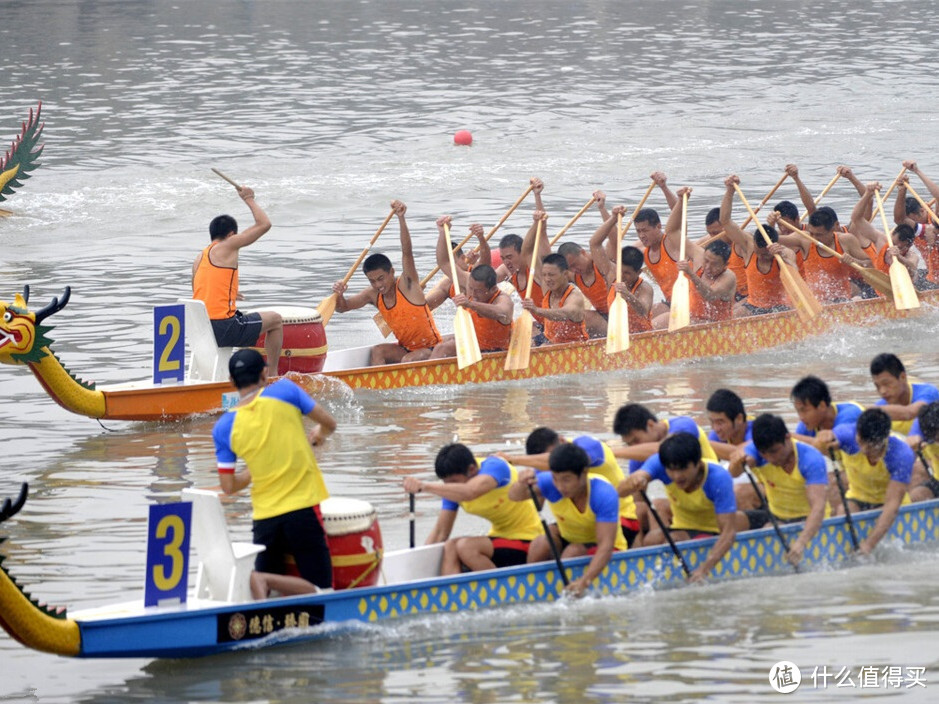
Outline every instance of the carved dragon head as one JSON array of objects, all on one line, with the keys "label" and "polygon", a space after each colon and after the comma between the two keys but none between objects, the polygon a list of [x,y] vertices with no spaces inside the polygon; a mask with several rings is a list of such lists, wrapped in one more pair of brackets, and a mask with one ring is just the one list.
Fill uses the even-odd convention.
[{"label": "carved dragon head", "polygon": [[66,287],[61,298],[54,297],[50,303],[39,311],[31,312],[27,307],[30,287],[26,286],[22,294],[17,294],[12,304],[0,300],[0,363],[15,364],[37,362],[50,353],[48,347],[53,341],[47,336],[52,327],[41,324],[43,320],[65,307],[70,297],[70,287]]}]

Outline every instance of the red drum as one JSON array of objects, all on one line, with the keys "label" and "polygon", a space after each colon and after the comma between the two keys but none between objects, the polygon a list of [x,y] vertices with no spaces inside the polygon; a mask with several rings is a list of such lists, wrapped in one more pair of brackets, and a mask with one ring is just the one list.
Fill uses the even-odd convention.
[{"label": "red drum", "polygon": [[366,586],[374,586],[378,582],[383,551],[383,544],[376,511],[369,502],[358,499],[332,497],[320,503],[333,570],[333,586],[336,590]]},{"label": "red drum", "polygon": [[[279,313],[283,320],[283,347],[278,366],[278,375],[283,375],[288,372],[316,373],[321,371],[325,363],[327,351],[327,343],[324,325],[321,317],[315,308],[292,306],[274,306],[262,309]],[[266,335],[262,334],[256,343],[256,348],[263,354]]]}]

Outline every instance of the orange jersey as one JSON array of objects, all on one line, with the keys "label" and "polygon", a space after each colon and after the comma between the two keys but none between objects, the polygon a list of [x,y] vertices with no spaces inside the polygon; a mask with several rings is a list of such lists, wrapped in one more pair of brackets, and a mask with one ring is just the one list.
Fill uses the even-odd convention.
[{"label": "orange jersey", "polygon": [[664,294],[666,301],[670,301],[672,289],[679,273],[676,262],[668,253],[665,246],[665,240],[663,239],[660,248],[659,262],[654,263],[650,261],[649,248],[644,249],[644,258],[646,266]]},{"label": "orange jersey", "polygon": [[[542,301],[545,294],[540,285],[537,281],[532,281],[531,297],[534,302]],[[511,276],[511,283],[514,286],[520,297],[524,298],[525,294],[525,286],[520,286],[519,281],[519,271]],[[534,314],[536,320],[543,325],[544,321],[543,317]],[[526,273],[526,285],[528,276],[532,276],[532,271],[530,267]]]},{"label": "orange jersey", "polygon": [[927,267],[927,280],[933,283],[939,283],[939,241],[930,246],[925,236],[925,225],[919,224],[916,228],[914,240],[914,244],[922,255]]},{"label": "orange jersey", "polygon": [[[511,335],[512,323],[504,324],[495,319],[484,317],[474,310],[470,310],[479,345],[481,351],[487,351],[504,350],[508,348]],[[502,294],[498,289],[491,299],[485,303],[492,304]]]},{"label": "orange jersey", "polygon": [[[847,300],[851,298],[850,271],[835,255],[822,254],[815,242],[810,242],[808,255],[804,256],[804,268],[806,281],[812,291],[821,302],[829,302],[837,300]],[[844,252],[837,234],[833,232],[834,242],[833,249],[840,254]],[[797,256],[803,258],[801,250]]]},{"label": "orange jersey", "polygon": [[731,244],[731,251],[727,266],[735,275],[737,280],[736,289],[736,293],[740,296],[745,298],[748,294],[748,290],[746,274],[746,266],[744,260],[736,251],[736,245]]},{"label": "orange jersey", "polygon": [[[704,299],[699,292],[696,285],[689,281],[690,295],[690,316],[694,322],[718,321],[729,320],[732,316],[733,300],[724,301],[718,300],[709,301]],[[697,277],[702,277],[703,267],[697,271]]]},{"label": "orange jersey", "polygon": [[758,267],[758,255],[754,253],[746,267],[746,275],[748,283],[748,298],[747,303],[756,308],[771,308],[779,306],[789,306],[790,302],[786,294],[780,278],[779,264],[775,256],[767,273],[761,272]]},{"label": "orange jersey", "polygon": [[886,253],[890,245],[885,244],[875,255],[872,260],[874,264],[875,268],[885,273],[889,274],[889,267],[886,262]]},{"label": "orange jersey", "polygon": [[222,320],[232,317],[236,311],[236,303],[238,291],[238,268],[218,267],[211,262],[209,254],[218,241],[212,243],[203,250],[202,255],[192,281],[194,298],[200,300],[205,304],[208,316],[212,320]]},{"label": "orange jersey", "polygon": [[[629,318],[629,332],[633,334],[652,330],[652,324],[648,312],[644,315],[640,314],[632,303],[627,302],[629,309],[628,320]],[[608,306],[612,306],[612,303],[617,294],[615,288],[610,287],[607,297]],[[629,292],[635,296],[643,281],[640,275]]]},{"label": "orange jersey", "polygon": [[593,306],[598,313],[604,314],[608,313],[608,304],[607,300],[609,288],[604,278],[599,271],[595,263],[593,266],[593,271],[595,279],[594,283],[588,287],[585,283],[582,277],[578,274],[575,275],[575,283],[581,290]]},{"label": "orange jersey", "polygon": [[[579,341],[586,341],[588,337],[584,321],[578,323],[569,320],[555,321],[544,318],[544,336],[552,343],[557,343]],[[571,293],[575,290],[573,285],[569,284],[556,307],[561,309]],[[544,295],[541,307],[547,309],[552,308],[550,300],[551,296],[550,292]]]},{"label": "orange jersey", "polygon": [[386,306],[383,295],[379,294],[377,304],[379,311],[394,334],[399,344],[409,351],[427,348],[431,348],[441,342],[441,337],[429,308],[426,303],[422,305],[416,305],[407,300],[400,288],[400,277],[396,281],[396,302],[390,309]]}]

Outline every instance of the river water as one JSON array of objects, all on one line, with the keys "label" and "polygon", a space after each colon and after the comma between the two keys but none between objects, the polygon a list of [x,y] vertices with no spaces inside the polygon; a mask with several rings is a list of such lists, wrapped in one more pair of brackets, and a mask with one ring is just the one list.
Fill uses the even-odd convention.
[{"label": "river water", "polygon": [[[721,177],[737,170],[751,199],[759,199],[792,160],[813,192],[820,191],[839,163],[851,164],[862,179],[892,180],[905,158],[919,158],[925,172],[939,177],[939,163],[929,157],[937,120],[930,91],[937,47],[934,2],[603,2],[232,2],[36,0],[0,4],[0,136],[6,141],[40,98],[46,124],[43,166],[4,204],[16,214],[0,221],[0,300],[31,283],[36,306],[72,285],[72,301],[52,319],[56,352],[78,375],[106,383],[147,376],[152,305],[188,295],[190,262],[206,241],[206,223],[223,211],[245,221],[247,211],[228,186],[208,171],[213,165],[254,188],[276,227],[241,257],[242,288],[252,304],[316,304],[345,271],[397,197],[407,201],[419,270],[432,266],[436,216],[452,212],[458,233],[475,219],[490,227],[536,174],[546,180],[545,203],[557,222],[572,215],[597,187],[608,191],[611,203],[635,203],[654,168],[695,189],[689,222],[696,229],[723,192]],[[0,701],[315,701],[322,702],[701,701],[749,702],[777,697],[767,678],[775,662],[790,659],[802,668],[801,702],[902,696],[911,701],[934,701],[906,675],[922,667],[929,688],[937,670],[939,554],[886,546],[872,563],[851,569],[539,606],[370,626],[318,642],[194,661],[74,661],[30,652],[0,636]],[[401,476],[430,473],[436,448],[456,437],[486,452],[520,442],[535,424],[610,437],[612,415],[627,400],[647,402],[658,412],[703,416],[703,403],[714,389],[728,384],[747,399],[750,412],[778,411],[794,422],[786,391],[805,372],[823,375],[839,399],[876,400],[865,366],[878,351],[896,351],[919,379],[939,382],[939,364],[932,341],[939,315],[931,309],[916,318],[863,329],[846,327],[796,345],[744,357],[729,356],[644,370],[476,386],[361,393],[333,386],[323,399],[342,426],[319,455],[332,494],[367,497],[379,510],[387,547],[403,547],[408,533]],[[177,499],[182,487],[216,485],[209,418],[171,425],[94,422],[60,410],[23,369],[0,369],[0,495],[13,494],[22,480],[31,482],[31,498],[21,516],[3,528],[6,563],[41,600],[78,608],[131,598],[140,592],[147,505]],[[333,348],[376,342],[380,337],[365,311],[333,318],[328,331]],[[902,686],[859,687],[864,666],[902,668]],[[225,507],[236,540],[249,536],[249,500],[242,496]],[[854,686],[813,686],[812,668],[848,669]],[[839,183],[827,199],[846,219],[855,192]],[[419,501],[419,536],[431,529],[437,505]],[[465,127],[476,136],[472,148],[453,147],[451,134]],[[526,203],[504,232],[522,232],[532,207]],[[571,233],[582,242],[598,223],[592,212]],[[397,256],[391,229],[377,247]],[[456,530],[476,533],[481,526],[461,518]],[[788,184],[779,196],[797,198]]]}]

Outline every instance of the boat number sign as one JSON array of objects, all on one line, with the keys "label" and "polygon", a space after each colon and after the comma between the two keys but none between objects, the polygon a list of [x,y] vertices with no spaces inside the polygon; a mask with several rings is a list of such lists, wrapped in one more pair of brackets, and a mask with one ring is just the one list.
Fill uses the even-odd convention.
[{"label": "boat number sign", "polygon": [[145,606],[153,606],[171,603],[182,603],[186,602],[188,576],[192,503],[188,501],[168,504],[155,504],[150,506],[148,529],[145,589]]},{"label": "boat number sign", "polygon": [[154,333],[153,378],[155,385],[167,382],[183,382],[185,377],[185,306],[181,304],[154,306]]}]

